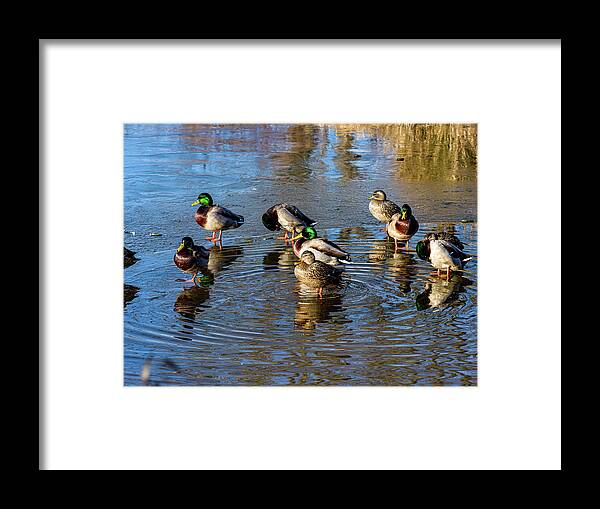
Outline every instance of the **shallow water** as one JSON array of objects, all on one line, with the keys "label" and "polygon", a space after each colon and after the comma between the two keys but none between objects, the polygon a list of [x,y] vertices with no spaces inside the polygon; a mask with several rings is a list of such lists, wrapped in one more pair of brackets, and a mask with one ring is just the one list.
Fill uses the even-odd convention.
[{"label": "shallow water", "polygon": [[[464,241],[467,253],[477,253],[477,228],[476,139],[475,126],[233,125],[125,125],[125,244],[140,260],[125,270],[124,345],[125,385],[396,385],[473,385],[477,384],[477,258],[468,263],[466,274],[455,274],[448,282],[432,274],[431,266],[417,257],[413,246],[429,231],[452,230]],[[298,283],[293,274],[295,257],[290,247],[263,226],[260,217],[269,206],[281,202],[293,203],[317,222],[317,232],[350,252],[354,263],[347,265],[340,286],[326,289],[322,298]],[[223,248],[212,247],[208,270],[200,287],[177,280],[190,278],[173,265],[173,255],[182,237],[189,235],[198,243],[210,248],[205,232],[195,223],[193,202],[200,192],[209,192],[218,203],[246,217],[242,228],[223,232]],[[409,203],[421,226],[408,248],[394,252],[394,246],[368,211],[368,197],[374,189],[384,189],[395,203]]]}]

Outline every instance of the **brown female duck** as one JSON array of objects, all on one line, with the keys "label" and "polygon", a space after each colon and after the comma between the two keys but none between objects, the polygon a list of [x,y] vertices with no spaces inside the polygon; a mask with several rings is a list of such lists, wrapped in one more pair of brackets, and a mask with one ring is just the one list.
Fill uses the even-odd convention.
[{"label": "brown female duck", "polygon": [[401,208],[395,203],[387,199],[385,191],[380,190],[375,190],[369,198],[369,211],[379,222],[388,223],[391,221],[393,215],[397,213],[401,213]]},{"label": "brown female duck", "polygon": [[294,274],[299,281],[310,288],[318,289],[319,296],[322,296],[323,288],[325,286],[338,283],[340,280],[342,272],[334,267],[325,263],[315,260],[314,254],[310,251],[305,251],[302,255],[301,260],[296,266],[294,270]]}]

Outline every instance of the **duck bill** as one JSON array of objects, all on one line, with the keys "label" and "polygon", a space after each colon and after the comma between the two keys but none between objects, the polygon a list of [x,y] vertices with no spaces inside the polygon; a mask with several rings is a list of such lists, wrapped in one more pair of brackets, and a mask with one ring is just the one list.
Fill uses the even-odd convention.
[{"label": "duck bill", "polygon": [[195,202],[191,204],[191,206],[195,206],[200,204],[200,202],[201,201],[197,200]]},{"label": "duck bill", "polygon": [[178,248],[177,250],[178,254],[184,247],[184,244],[182,243],[181,243]]},{"label": "duck bill", "polygon": [[302,234],[300,234],[296,236],[291,238],[290,240],[292,241],[297,240],[301,238],[302,238]]}]

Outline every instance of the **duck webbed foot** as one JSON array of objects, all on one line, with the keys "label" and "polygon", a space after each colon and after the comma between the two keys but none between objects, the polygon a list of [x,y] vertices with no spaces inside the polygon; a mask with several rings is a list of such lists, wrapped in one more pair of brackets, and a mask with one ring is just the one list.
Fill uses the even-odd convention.
[{"label": "duck webbed foot", "polygon": [[198,273],[194,274],[192,278],[188,280],[180,279],[177,280],[177,281],[185,283],[189,283],[193,282],[196,286],[197,285],[196,276],[197,278],[197,274]]}]

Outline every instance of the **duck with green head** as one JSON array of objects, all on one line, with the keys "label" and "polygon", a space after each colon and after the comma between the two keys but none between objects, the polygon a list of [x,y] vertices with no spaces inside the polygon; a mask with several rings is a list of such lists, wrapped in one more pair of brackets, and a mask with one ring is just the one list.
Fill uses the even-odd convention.
[{"label": "duck with green head", "polygon": [[[191,206],[200,205],[195,213],[195,221],[203,228],[213,232],[211,237],[205,238],[214,242],[221,242],[223,230],[235,229],[241,226],[244,222],[244,217],[234,213],[227,209],[217,204],[213,204],[213,199],[209,193],[201,193],[196,201]],[[216,235],[217,231],[219,234],[218,238]]]},{"label": "duck with green head", "polygon": [[299,281],[310,288],[318,289],[319,295],[322,296],[323,291],[323,287],[334,284],[337,284],[340,280],[342,272],[329,264],[316,260],[312,251],[304,251],[294,270],[294,274]]},{"label": "duck with green head", "polygon": [[318,237],[318,234],[313,226],[308,226],[303,228],[299,234],[291,239],[293,242],[293,251],[300,259],[306,251],[312,252],[316,260],[331,265],[337,265],[340,263],[346,263],[351,261],[350,254],[328,239]]},{"label": "duck with green head", "polygon": [[286,203],[279,203],[269,208],[262,216],[262,222],[267,229],[274,231],[283,229],[285,233],[283,237],[278,237],[278,239],[288,241],[288,232],[293,235],[297,230],[307,226],[312,226],[317,223],[311,219],[294,206]]},{"label": "duck with green head", "polygon": [[424,240],[418,242],[416,246],[417,255],[423,260],[428,261],[437,269],[437,275],[440,276],[442,270],[446,270],[446,280],[449,280],[451,271],[462,271],[465,264],[474,257],[463,252],[460,248],[448,241],[440,238],[439,234],[430,233],[425,236]]},{"label": "duck with green head", "polygon": [[398,241],[405,242],[405,246],[408,250],[408,245],[410,238],[419,230],[419,224],[415,217],[413,216],[411,207],[407,204],[403,204],[399,212],[394,214],[386,227],[386,230],[389,236],[393,238],[395,243],[395,250],[398,250]]},{"label": "duck with green head", "polygon": [[186,273],[193,274],[193,277],[189,280],[183,282],[192,282],[197,285],[196,279],[198,272],[202,269],[207,267],[209,258],[209,251],[202,246],[195,246],[192,237],[184,237],[181,242],[174,256],[174,263],[179,269]]}]

